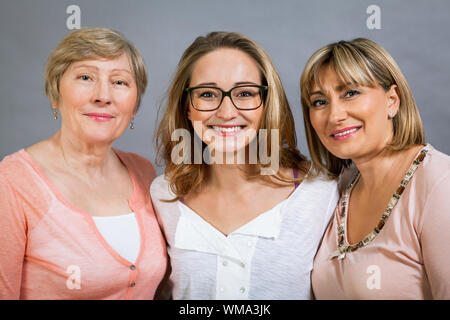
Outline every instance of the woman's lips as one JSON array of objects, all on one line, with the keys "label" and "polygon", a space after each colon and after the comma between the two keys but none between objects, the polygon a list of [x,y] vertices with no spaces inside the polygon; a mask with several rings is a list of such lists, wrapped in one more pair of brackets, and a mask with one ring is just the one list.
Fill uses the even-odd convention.
[{"label": "woman's lips", "polygon": [[217,134],[223,136],[234,136],[239,134],[245,129],[245,125],[210,125],[209,128],[211,128]]},{"label": "woman's lips", "polygon": [[363,126],[351,126],[353,127],[349,127],[342,129],[334,131],[330,136],[335,140],[344,140],[349,138],[356,134],[362,127]]},{"label": "woman's lips", "polygon": [[112,115],[104,113],[87,113],[89,114],[85,114],[85,115],[94,120],[100,122],[106,122],[112,120],[114,117]]}]

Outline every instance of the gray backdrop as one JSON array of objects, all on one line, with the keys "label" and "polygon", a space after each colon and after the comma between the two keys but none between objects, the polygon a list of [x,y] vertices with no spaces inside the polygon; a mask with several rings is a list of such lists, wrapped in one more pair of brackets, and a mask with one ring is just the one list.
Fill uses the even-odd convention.
[{"label": "gray backdrop", "polygon": [[[109,27],[121,32],[136,45],[145,59],[149,72],[149,85],[135,122],[135,131],[128,130],[115,144],[117,148],[142,154],[154,163],[155,157],[154,131],[158,120],[158,110],[164,102],[169,83],[182,52],[199,35],[203,35],[210,31],[235,31],[245,34],[263,46],[271,56],[280,74],[295,117],[300,151],[308,155],[300,106],[299,77],[306,61],[316,49],[333,41],[358,37],[366,37],[382,45],[393,55],[406,77],[418,104],[424,125],[427,141],[443,152],[450,154],[450,131],[448,127],[450,116],[450,1],[439,0],[425,1],[324,0],[316,1],[290,0],[167,0],[134,0],[128,1],[106,0],[67,1],[55,0],[19,0],[12,1],[0,0],[0,73],[0,158],[55,134],[59,126],[59,121],[54,121],[50,106],[43,90],[45,62],[50,52],[68,32],[67,21],[72,21],[73,15],[65,12],[70,5],[78,5],[81,12],[80,19],[82,27]],[[375,4],[380,10],[379,17],[367,8]],[[164,168],[157,168],[159,174]]]}]

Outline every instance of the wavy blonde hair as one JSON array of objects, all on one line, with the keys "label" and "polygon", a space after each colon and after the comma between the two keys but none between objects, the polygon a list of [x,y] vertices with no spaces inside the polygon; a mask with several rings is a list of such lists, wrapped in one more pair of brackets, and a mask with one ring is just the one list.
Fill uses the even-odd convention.
[{"label": "wavy blonde hair", "polygon": [[381,46],[370,40],[362,38],[358,38],[350,41],[341,41],[329,44],[315,52],[307,62],[300,79],[301,100],[306,134],[309,150],[314,167],[320,171],[335,176],[339,175],[343,168],[351,165],[351,160],[337,158],[327,150],[320,140],[311,124],[309,113],[311,92],[316,84],[320,87],[319,74],[323,67],[329,66],[336,74],[341,83],[372,87],[380,86],[387,92],[393,84],[397,85],[397,90],[400,100],[399,110],[393,119],[393,139],[387,147],[390,150],[402,150],[414,145],[425,143],[423,127],[416,103],[406,80],[400,69],[390,54]]},{"label": "wavy blonde hair", "polygon": [[[234,32],[212,32],[204,36],[199,36],[184,52],[179,62],[176,72],[169,88],[167,105],[156,133],[156,138],[158,158],[163,160],[165,164],[165,175],[169,180],[170,187],[177,200],[200,186],[204,180],[208,165],[204,163],[194,164],[194,157],[191,153],[191,164],[176,164],[171,161],[172,149],[180,142],[171,140],[172,132],[177,129],[185,129],[189,131],[192,137],[195,133],[192,125],[187,116],[189,108],[188,98],[185,90],[189,85],[190,79],[195,63],[203,56],[215,50],[222,48],[230,48],[240,50],[250,56],[256,63],[261,73],[262,84],[268,86],[264,102],[262,118],[259,129],[279,129],[279,151],[280,167],[289,168],[295,168],[306,173],[306,159],[296,148],[296,136],[294,119],[280,79],[270,58],[263,48],[245,36]],[[278,172],[274,175],[264,176],[264,178],[273,177],[282,181],[294,181]],[[246,171],[247,177],[255,177],[258,175]],[[267,143],[269,152],[271,143],[269,134]],[[202,154],[206,144],[202,143]],[[258,161],[258,168],[264,166]],[[193,143],[188,141],[182,141],[182,143]]]}]

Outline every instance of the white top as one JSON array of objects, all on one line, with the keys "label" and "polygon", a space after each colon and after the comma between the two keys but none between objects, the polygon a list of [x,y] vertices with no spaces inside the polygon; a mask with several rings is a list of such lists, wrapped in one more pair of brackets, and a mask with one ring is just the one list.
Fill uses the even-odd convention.
[{"label": "white top", "polygon": [[109,245],[122,257],[126,260],[133,263],[136,261],[140,247],[140,235],[138,226],[134,212],[125,215],[113,216],[94,216],[92,217],[96,225],[98,230]]},{"label": "white top", "polygon": [[169,282],[165,290],[170,291],[173,299],[311,299],[310,275],[315,255],[323,234],[329,222],[338,200],[337,183],[322,176],[302,182],[288,198],[226,236],[216,229],[188,207],[179,201],[166,203],[160,199],[175,199],[174,194],[170,191],[168,182],[162,175],[153,180],[150,190],[155,210],[166,236],[172,269]]}]

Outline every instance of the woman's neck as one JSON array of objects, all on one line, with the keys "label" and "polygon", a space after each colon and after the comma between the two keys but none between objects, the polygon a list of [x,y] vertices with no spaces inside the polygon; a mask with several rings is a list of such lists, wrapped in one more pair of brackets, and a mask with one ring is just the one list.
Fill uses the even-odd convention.
[{"label": "woman's neck", "polygon": [[363,190],[367,193],[373,193],[381,190],[391,183],[402,178],[411,164],[417,152],[423,146],[415,146],[411,148],[399,151],[392,151],[384,149],[376,153],[372,156],[353,160],[361,175],[358,183],[361,190]]},{"label": "woman's neck", "polygon": [[216,164],[209,166],[207,182],[209,189],[218,190],[225,192],[229,191],[234,194],[239,193],[239,190],[243,190],[249,187],[249,183],[252,184],[252,180],[247,178],[246,173],[245,175],[246,170],[253,169],[248,165],[237,165]]},{"label": "woman's neck", "polygon": [[81,139],[70,134],[66,134],[61,130],[49,139],[54,147],[55,152],[61,154],[61,160],[63,165],[79,174],[92,177],[100,175],[104,176],[108,171],[111,165],[112,153],[112,143],[104,144],[93,144],[87,143]]}]

